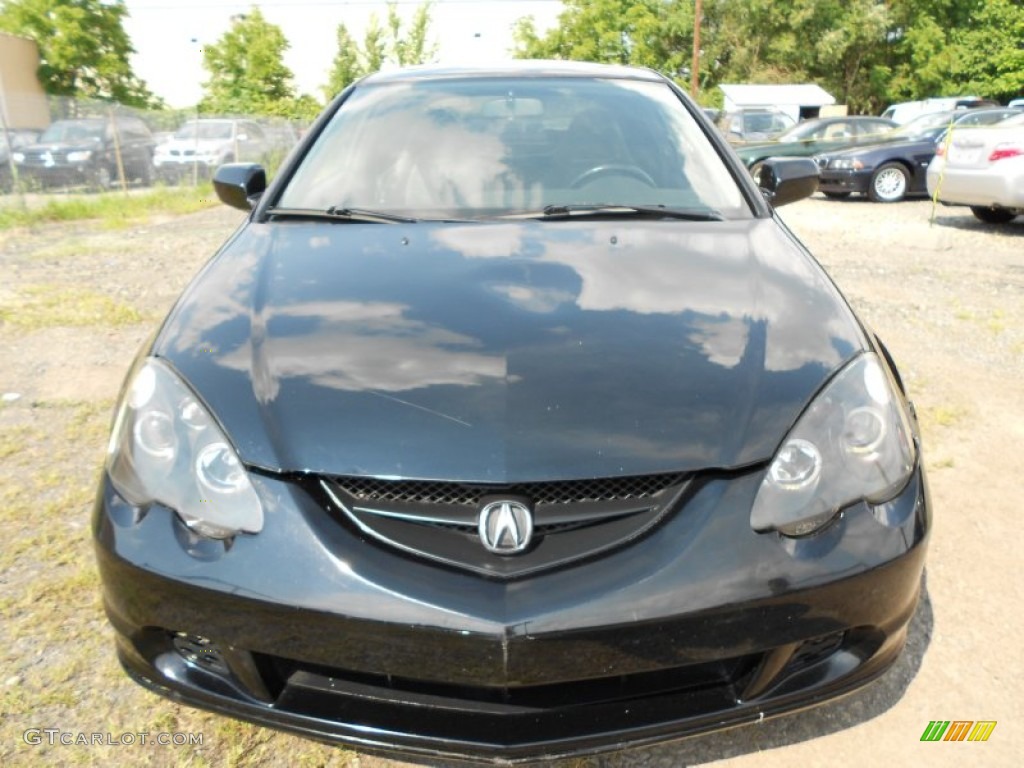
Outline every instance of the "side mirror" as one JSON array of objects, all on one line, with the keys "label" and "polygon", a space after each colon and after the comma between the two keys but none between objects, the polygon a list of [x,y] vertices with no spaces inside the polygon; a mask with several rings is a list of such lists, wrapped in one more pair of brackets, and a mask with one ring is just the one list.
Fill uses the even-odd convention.
[{"label": "side mirror", "polygon": [[769,158],[760,163],[755,181],[768,201],[775,207],[781,206],[810,196],[817,190],[819,181],[819,170],[815,161],[807,158]]},{"label": "side mirror", "polygon": [[219,199],[227,205],[246,211],[251,210],[266,188],[267,184],[265,170],[261,165],[245,163],[233,163],[220,166],[215,173],[213,180],[214,189]]}]

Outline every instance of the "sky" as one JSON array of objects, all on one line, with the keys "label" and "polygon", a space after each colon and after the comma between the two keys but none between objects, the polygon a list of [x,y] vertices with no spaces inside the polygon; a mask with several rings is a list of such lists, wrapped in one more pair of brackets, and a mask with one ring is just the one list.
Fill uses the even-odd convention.
[{"label": "sky", "polygon": [[[274,0],[243,2],[228,0],[126,0],[129,16],[124,25],[137,52],[131,60],[135,73],[172,107],[191,107],[201,98],[201,84],[207,75],[202,66],[202,46],[215,43],[229,29],[232,16],[258,6],[266,19],[281,28],[290,45],[284,60],[295,76],[296,89],[323,99],[322,89],[337,48],[335,35],[338,23],[344,23],[354,39],[360,43],[371,14],[376,13],[382,24],[386,18],[387,4],[376,0]],[[511,28],[520,17],[533,16],[539,31],[554,26],[562,8],[560,0],[433,0],[431,11],[431,38],[439,44],[437,60],[448,63],[479,61],[505,57],[513,45]],[[419,4],[419,0],[398,0],[399,14],[408,20]]]}]

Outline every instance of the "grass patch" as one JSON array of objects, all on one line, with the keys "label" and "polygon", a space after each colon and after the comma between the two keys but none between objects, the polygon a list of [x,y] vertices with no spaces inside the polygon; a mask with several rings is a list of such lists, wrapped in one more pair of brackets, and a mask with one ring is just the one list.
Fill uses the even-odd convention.
[{"label": "grass patch", "polygon": [[954,426],[962,421],[966,415],[966,411],[962,408],[955,406],[939,405],[924,409],[924,423],[946,428]]},{"label": "grass patch", "polygon": [[27,426],[18,426],[0,431],[0,459],[4,459],[25,452],[27,449],[31,438],[38,438],[38,432]]},{"label": "grass patch", "polygon": [[997,309],[992,312],[987,324],[989,331],[994,335],[998,335],[1006,330],[1006,313],[1001,309]]},{"label": "grass patch", "polygon": [[6,300],[0,307],[0,323],[24,330],[35,330],[54,327],[75,327],[90,326],[117,327],[141,323],[145,318],[139,311],[129,305],[117,301],[106,295],[82,287],[58,287],[50,285],[33,285],[22,288],[20,297]]},{"label": "grass patch", "polygon": [[11,205],[0,208],[0,230],[57,222],[81,220],[101,220],[106,227],[119,228],[152,216],[161,214],[178,215],[190,213],[214,206],[218,203],[209,183],[194,187],[158,187],[142,192],[127,194],[119,191],[64,199],[51,199],[39,206],[23,206]]}]

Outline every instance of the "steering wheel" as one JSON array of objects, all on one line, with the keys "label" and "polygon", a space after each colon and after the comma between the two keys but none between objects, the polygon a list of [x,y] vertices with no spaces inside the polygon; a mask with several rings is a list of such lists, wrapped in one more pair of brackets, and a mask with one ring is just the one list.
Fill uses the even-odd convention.
[{"label": "steering wheel", "polygon": [[570,185],[571,189],[577,189],[604,175],[613,175],[626,176],[642,182],[653,188],[657,185],[650,175],[638,166],[623,164],[609,164],[596,166],[585,171],[576,177]]}]

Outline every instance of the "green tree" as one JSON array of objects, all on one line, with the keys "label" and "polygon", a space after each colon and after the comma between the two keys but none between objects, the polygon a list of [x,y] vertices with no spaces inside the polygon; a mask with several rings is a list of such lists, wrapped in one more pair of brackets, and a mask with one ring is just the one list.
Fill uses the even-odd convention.
[{"label": "green tree", "polygon": [[0,30],[31,38],[38,44],[40,55],[39,79],[45,91],[51,95],[75,98],[95,98],[143,108],[158,106],[162,103],[148,89],[145,83],[134,75],[128,59],[134,50],[122,23],[128,14],[123,0],[7,0],[0,8]]},{"label": "green tree", "polygon": [[325,97],[329,100],[339,93],[351,83],[363,76],[364,72],[360,59],[360,55],[358,47],[344,24],[339,24],[336,34],[337,44],[337,52],[333,60],[327,83],[323,90]]},{"label": "green tree", "polygon": [[969,93],[1004,101],[1024,96],[1024,4],[1017,0],[987,0],[971,17],[968,25],[960,27],[953,33],[952,81],[951,88],[956,94]]},{"label": "green tree", "polygon": [[391,35],[389,57],[392,62],[400,66],[408,66],[427,62],[436,52],[436,45],[428,42],[430,19],[430,2],[421,4],[414,13],[408,34],[402,34],[402,21],[397,11],[397,3],[391,1],[388,5],[388,28]]},{"label": "green tree", "polygon": [[417,7],[407,32],[403,28],[403,22],[398,12],[397,2],[389,2],[386,27],[382,25],[376,14],[372,14],[365,32],[361,49],[354,41],[344,24],[339,25],[337,32],[337,50],[324,91],[327,98],[331,98],[357,79],[379,70],[386,64],[405,66],[426,63],[436,54],[437,44],[429,42],[430,16],[430,3],[426,2]]},{"label": "green tree", "polygon": [[246,14],[233,17],[231,27],[217,43],[204,49],[204,66],[211,76],[204,86],[204,95],[199,107],[202,111],[230,114],[260,114],[289,116],[295,106],[296,95],[294,90],[292,73],[283,62],[283,54],[290,47],[280,27],[266,21],[259,9],[254,7]]},{"label": "green tree", "polygon": [[688,66],[692,49],[693,19],[693,3],[674,0],[565,0],[565,8],[559,16],[559,25],[542,36],[537,33],[532,18],[521,18],[514,29],[515,55],[522,58],[547,58],[581,60],[651,67],[673,77],[679,77],[684,67]]},{"label": "green tree", "polygon": [[381,26],[376,14],[372,14],[365,32],[362,54],[363,69],[364,73],[370,73],[378,71],[383,65],[387,57],[387,44],[385,38],[385,31]]}]

